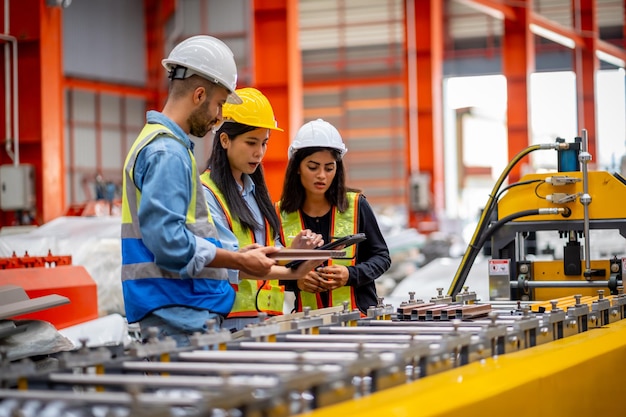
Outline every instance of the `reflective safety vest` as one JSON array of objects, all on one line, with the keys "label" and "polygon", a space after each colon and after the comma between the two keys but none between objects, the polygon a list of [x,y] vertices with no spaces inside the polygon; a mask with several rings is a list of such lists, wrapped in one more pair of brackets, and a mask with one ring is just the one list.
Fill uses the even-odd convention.
[{"label": "reflective safety vest", "polygon": [[[349,204],[347,210],[342,213],[334,206],[331,216],[331,236],[341,237],[357,233],[358,227],[358,209],[359,193],[352,192],[348,192],[347,196]],[[282,229],[281,233],[286,245],[290,246],[293,239],[288,236],[296,236],[300,231],[304,229],[304,222],[299,211],[288,213],[281,211],[277,202],[277,209],[279,210],[282,225]],[[355,299],[354,290],[352,286],[344,286],[329,292],[329,306],[342,306],[344,301],[348,301],[350,310],[358,308]],[[311,293],[304,291],[299,291],[297,299],[297,311],[302,311],[303,306],[307,306],[313,309],[324,308],[320,295],[316,293]],[[345,248],[346,254],[345,259],[330,259],[328,265],[341,265],[350,266],[356,264],[356,245]]]},{"label": "reflective safety vest", "polygon": [[[229,312],[234,300],[234,293],[228,282],[227,269],[203,267],[197,278],[183,279],[178,273],[160,268],[155,262],[154,256],[143,242],[138,219],[138,210],[142,196],[141,192],[134,183],[134,169],[137,156],[144,147],[160,135],[167,135],[169,140],[180,141],[171,130],[162,125],[149,123],[143,129],[131,148],[125,162],[122,193],[122,224],[121,228],[122,270],[122,287],[127,318],[130,323],[140,320],[155,309],[172,306],[183,306],[207,310],[224,315]],[[196,162],[192,152],[188,149],[191,165],[191,181],[193,191],[189,202],[185,220],[185,227],[193,234],[221,247],[215,227],[210,216],[202,185],[197,174]]]},{"label": "reflective safety vest", "polygon": [[[236,292],[235,301],[228,318],[247,317],[257,317],[259,310],[273,316],[283,314],[284,292],[284,287],[280,285],[278,280],[266,280],[240,279],[238,284],[231,284]],[[239,246],[243,247],[256,242],[253,230],[245,230],[239,220],[233,218],[224,196],[210,176],[210,170],[206,170],[200,177],[204,186],[209,189],[216,198],[226,217],[230,229],[238,240]],[[275,242],[271,234],[269,224],[265,222],[265,246],[273,246]]]}]

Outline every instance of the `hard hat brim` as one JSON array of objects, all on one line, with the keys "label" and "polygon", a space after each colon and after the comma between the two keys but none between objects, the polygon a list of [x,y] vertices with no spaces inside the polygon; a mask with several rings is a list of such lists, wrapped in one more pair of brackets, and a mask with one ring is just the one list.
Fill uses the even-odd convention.
[{"label": "hard hat brim", "polygon": [[255,123],[249,124],[245,122],[240,122],[232,118],[225,117],[223,120],[224,123],[237,123],[248,126],[256,128],[273,130],[283,132],[285,130],[277,126],[268,125],[263,123]]},{"label": "hard hat brim", "polygon": [[236,92],[235,93],[234,91],[230,93],[226,101],[231,104],[242,104],[243,102],[243,100],[238,96]]}]

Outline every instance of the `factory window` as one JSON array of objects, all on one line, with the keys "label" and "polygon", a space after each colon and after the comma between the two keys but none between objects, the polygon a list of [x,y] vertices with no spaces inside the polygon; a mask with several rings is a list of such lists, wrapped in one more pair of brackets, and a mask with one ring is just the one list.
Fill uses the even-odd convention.
[{"label": "factory window", "polygon": [[[482,76],[478,77],[457,77],[447,79],[445,91],[446,133],[446,193],[447,201],[458,201],[460,196],[460,204],[449,204],[447,209],[451,217],[474,216],[485,204],[492,187],[507,163],[506,98],[506,81],[503,76]],[[575,80],[575,74],[571,72],[532,73],[530,98],[531,144],[552,143],[560,136],[570,143],[586,126],[577,126]],[[625,89],[623,70],[599,71],[596,78],[597,155],[592,155],[593,168],[612,172],[619,171],[621,158],[626,154],[626,105],[624,101]],[[548,150],[534,153],[522,161],[526,165],[524,172],[557,170],[557,159],[554,151]],[[484,151],[487,147],[494,157],[485,160]],[[491,91],[489,95],[480,92]]]},{"label": "factory window", "polygon": [[69,207],[98,199],[118,199],[121,184],[123,164],[127,151],[144,123],[144,100],[139,98],[122,94],[105,93],[70,88],[66,92],[66,121],[65,144],[66,174],[66,202]]}]

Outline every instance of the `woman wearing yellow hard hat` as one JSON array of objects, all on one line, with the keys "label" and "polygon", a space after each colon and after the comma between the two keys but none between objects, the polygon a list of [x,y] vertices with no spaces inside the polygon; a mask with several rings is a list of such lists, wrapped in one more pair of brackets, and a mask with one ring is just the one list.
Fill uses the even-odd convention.
[{"label": "woman wearing yellow hard hat", "polygon": [[[261,163],[265,154],[272,131],[283,131],[277,125],[271,105],[266,97],[255,88],[236,89],[237,96],[241,98],[242,104],[225,104],[222,110],[223,122],[215,134],[212,151],[207,168],[201,176],[210,213],[217,228],[220,240],[224,248],[237,251],[251,244],[269,245],[279,245],[280,223],[267,189]],[[266,280],[249,279],[241,272],[229,269],[229,279],[236,292],[235,302],[223,325],[225,329],[240,330],[248,324],[257,322],[259,313],[263,312],[270,316],[283,314],[284,290],[278,280],[303,278],[312,268],[318,265],[320,261],[306,261],[297,270],[275,265]],[[297,234],[290,247],[296,248],[312,248],[323,244],[321,237],[307,229]]]}]

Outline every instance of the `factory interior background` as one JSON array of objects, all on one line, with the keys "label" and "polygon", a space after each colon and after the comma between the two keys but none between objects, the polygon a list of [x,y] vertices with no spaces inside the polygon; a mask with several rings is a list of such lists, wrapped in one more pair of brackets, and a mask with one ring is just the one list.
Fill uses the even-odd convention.
[{"label": "factory interior background", "polygon": [[[122,166],[127,151],[144,121],[146,109],[159,109],[168,90],[160,60],[180,39],[203,32],[224,40],[234,52],[239,72],[238,86],[257,86],[275,103],[278,124],[286,131],[273,133],[264,164],[271,196],[278,200],[290,141],[301,123],[320,117],[338,126],[349,150],[346,157],[348,184],[363,191],[381,219],[391,247],[401,257],[428,242],[418,256],[460,255],[467,244],[493,184],[509,161],[523,146],[553,141],[558,137],[571,141],[587,128],[594,140],[592,167],[619,172],[626,149],[626,107],[623,59],[624,5],[619,1],[595,1],[597,57],[582,57],[575,28],[583,22],[568,1],[546,0],[532,2],[533,19],[517,36],[526,40],[528,51],[506,53],[507,3],[488,2],[486,12],[480,2],[375,0],[367,1],[290,1],[278,7],[246,0],[111,1],[20,2],[4,1],[6,37],[17,39],[17,47],[5,40],[5,151],[0,157],[5,170],[1,219],[5,234],[73,218],[96,216],[99,222],[113,221],[101,239],[116,239],[115,218],[119,208]],[[3,256],[68,252],[94,274],[113,286],[115,311],[120,308],[115,243],[111,243],[111,254],[87,254],[102,266],[81,259],[83,252],[96,250],[80,239],[95,240],[92,230],[84,236],[66,236],[69,247],[59,244],[65,237],[50,235],[43,244],[39,238],[17,245],[26,236],[0,238]],[[553,150],[528,156],[513,175],[557,169]],[[206,163],[212,138],[195,139],[197,160]],[[391,280],[380,280],[382,293],[389,293],[407,272],[396,262],[401,271]],[[27,11],[37,9],[41,20],[55,18],[49,26],[32,24]],[[519,86],[507,85],[505,71],[524,76]],[[589,59],[597,69],[590,77],[579,68]],[[508,100],[517,88],[527,92],[525,100]],[[585,84],[580,84],[583,77],[592,78],[592,104]]]},{"label": "factory interior background", "polygon": [[[282,132],[273,132],[263,164],[272,198],[278,200],[288,159],[286,151],[298,128],[307,121],[323,117],[339,129],[349,151],[345,157],[348,185],[361,189],[374,209],[392,257],[392,268],[376,281],[378,294],[396,308],[411,294],[423,300],[449,289],[496,183],[512,159],[527,146],[585,137],[589,144],[590,170],[626,175],[626,3],[622,0],[41,0],[1,0],[0,8],[3,24],[0,53],[5,63],[0,70],[3,148],[0,152],[0,257],[3,269],[18,262],[28,264],[30,257],[67,256],[97,284],[97,318],[125,314],[121,287],[120,222],[121,183],[125,156],[144,123],[146,110],[161,108],[167,96],[167,76],[160,62],[178,42],[195,34],[209,34],[223,40],[233,50],[238,70],[238,87],[257,87],[270,98]],[[626,259],[624,214],[607,230],[590,230],[590,258]],[[510,172],[509,185],[530,174],[544,175],[558,170],[557,151],[545,150],[528,156]],[[489,253],[479,254],[466,281],[478,300],[490,300]],[[527,260],[562,259],[566,238],[537,228],[537,249]],[[198,164],[207,164],[213,139],[210,134],[194,140]],[[623,206],[623,197],[616,195],[609,212]]]}]

